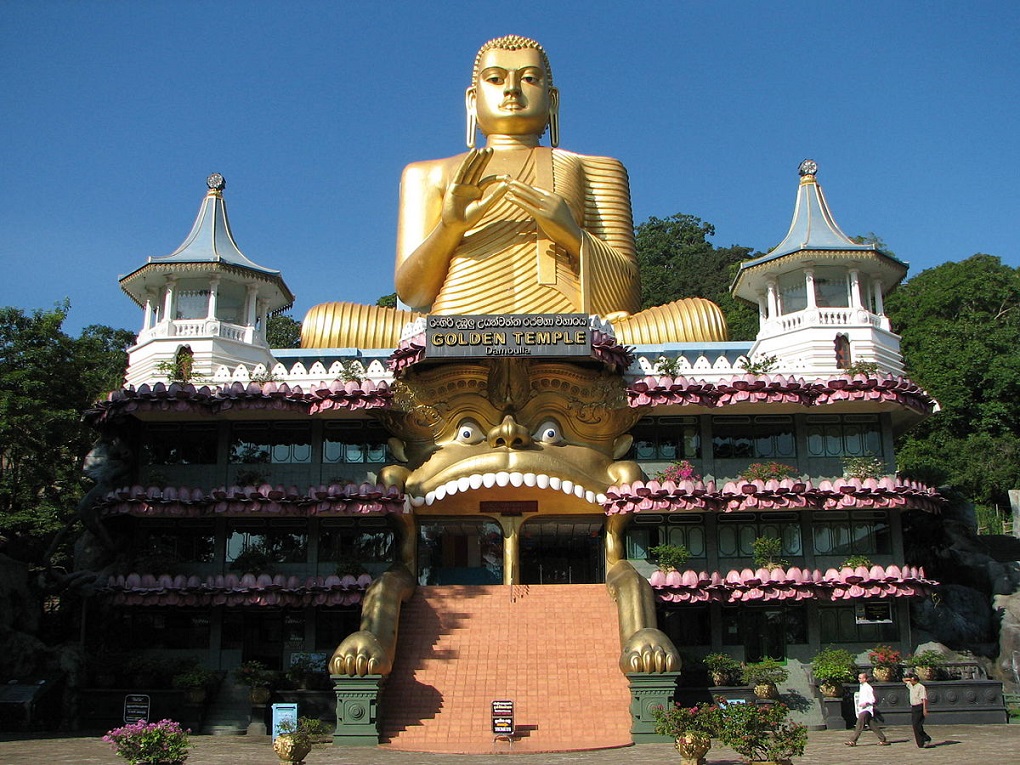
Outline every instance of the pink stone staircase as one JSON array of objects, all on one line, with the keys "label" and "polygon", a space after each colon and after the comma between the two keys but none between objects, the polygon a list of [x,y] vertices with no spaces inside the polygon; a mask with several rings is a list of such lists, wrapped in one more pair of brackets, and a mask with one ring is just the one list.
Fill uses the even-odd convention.
[{"label": "pink stone staircase", "polygon": [[537,585],[533,586],[464,586],[420,587],[402,610],[397,663],[382,693],[382,741],[387,748],[416,751],[477,753],[507,750],[507,742],[494,742],[491,730],[491,701],[513,699],[518,737],[512,746],[514,752],[562,751],[623,746],[631,744],[628,682],[618,667],[619,644],[617,611],[604,585]]}]

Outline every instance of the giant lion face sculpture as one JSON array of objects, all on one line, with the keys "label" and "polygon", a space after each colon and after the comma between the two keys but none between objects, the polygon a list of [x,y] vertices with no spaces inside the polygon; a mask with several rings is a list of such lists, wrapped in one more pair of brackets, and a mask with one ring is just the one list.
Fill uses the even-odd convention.
[{"label": "giant lion face sculpture", "polygon": [[537,512],[590,513],[598,508],[608,485],[636,480],[643,475],[635,462],[618,460],[630,449],[631,438],[627,433],[642,412],[628,407],[621,378],[599,370],[571,364],[514,359],[501,359],[472,363],[451,363],[406,375],[397,388],[394,409],[382,415],[395,438],[390,444],[403,465],[385,468],[379,476],[384,483],[402,487],[418,513],[479,512],[481,501],[527,501],[537,504]]}]

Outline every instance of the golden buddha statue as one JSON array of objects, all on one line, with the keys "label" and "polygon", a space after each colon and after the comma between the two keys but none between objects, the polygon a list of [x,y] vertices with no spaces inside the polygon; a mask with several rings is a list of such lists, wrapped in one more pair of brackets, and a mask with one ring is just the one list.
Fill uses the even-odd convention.
[{"label": "golden buddha statue", "polygon": [[[575,154],[559,149],[559,100],[546,53],[535,40],[508,35],[486,43],[476,56],[471,86],[466,90],[468,152],[453,157],[413,163],[405,168],[401,183],[395,279],[397,294],[412,311],[344,303],[324,303],[310,309],[303,322],[302,347],[396,348],[404,324],[422,314],[588,313],[612,320],[618,340],[623,344],[726,340],[725,318],[715,304],[700,298],[689,298],[640,312],[639,283],[627,173],[619,160]],[[486,138],[485,148],[474,148],[478,128]],[[548,127],[551,147],[539,145]]]}]

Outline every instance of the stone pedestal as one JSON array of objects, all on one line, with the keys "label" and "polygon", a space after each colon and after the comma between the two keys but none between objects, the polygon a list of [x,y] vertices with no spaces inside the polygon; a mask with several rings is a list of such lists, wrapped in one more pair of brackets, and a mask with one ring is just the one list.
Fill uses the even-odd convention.
[{"label": "stone pedestal", "polygon": [[668,708],[674,701],[679,672],[668,672],[659,674],[628,673],[631,697],[630,709],[632,720],[631,732],[634,743],[671,743],[672,738],[656,734],[654,710],[659,707]]},{"label": "stone pedestal", "polygon": [[845,693],[842,698],[834,698],[822,697],[822,704],[823,720],[826,730],[846,730],[854,719],[852,699],[848,699]]},{"label": "stone pedestal", "polygon": [[331,675],[336,695],[336,729],[333,736],[333,743],[338,745],[373,746],[379,744],[379,695],[385,677],[381,675],[369,675],[362,677],[353,677],[342,675]]}]

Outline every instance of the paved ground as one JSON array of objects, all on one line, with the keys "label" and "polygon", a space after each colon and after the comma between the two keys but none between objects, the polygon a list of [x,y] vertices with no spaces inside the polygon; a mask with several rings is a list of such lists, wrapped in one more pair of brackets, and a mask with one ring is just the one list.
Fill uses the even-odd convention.
[{"label": "paved ground", "polygon": [[[918,750],[914,744],[909,727],[891,726],[885,730],[893,746],[879,747],[873,734],[866,730],[857,747],[852,749],[843,746],[848,734],[844,731],[811,731],[806,756],[795,761],[799,765],[873,765],[925,763],[931,765],[985,765],[1020,762],[1020,725],[979,725],[963,726],[943,725],[928,728],[936,745],[934,749]],[[10,734],[0,734],[0,765],[125,765],[125,761],[116,757],[108,745],[95,736],[18,738]],[[461,755],[396,752],[377,747],[345,747],[317,746],[305,761],[309,765],[484,765],[506,760],[507,754]],[[669,744],[652,744],[603,751],[515,755],[527,765],[548,763],[552,765],[678,765],[678,755]],[[267,737],[223,737],[195,736],[187,765],[278,765]],[[708,754],[707,765],[737,765],[739,758],[731,751],[716,745]]]}]

